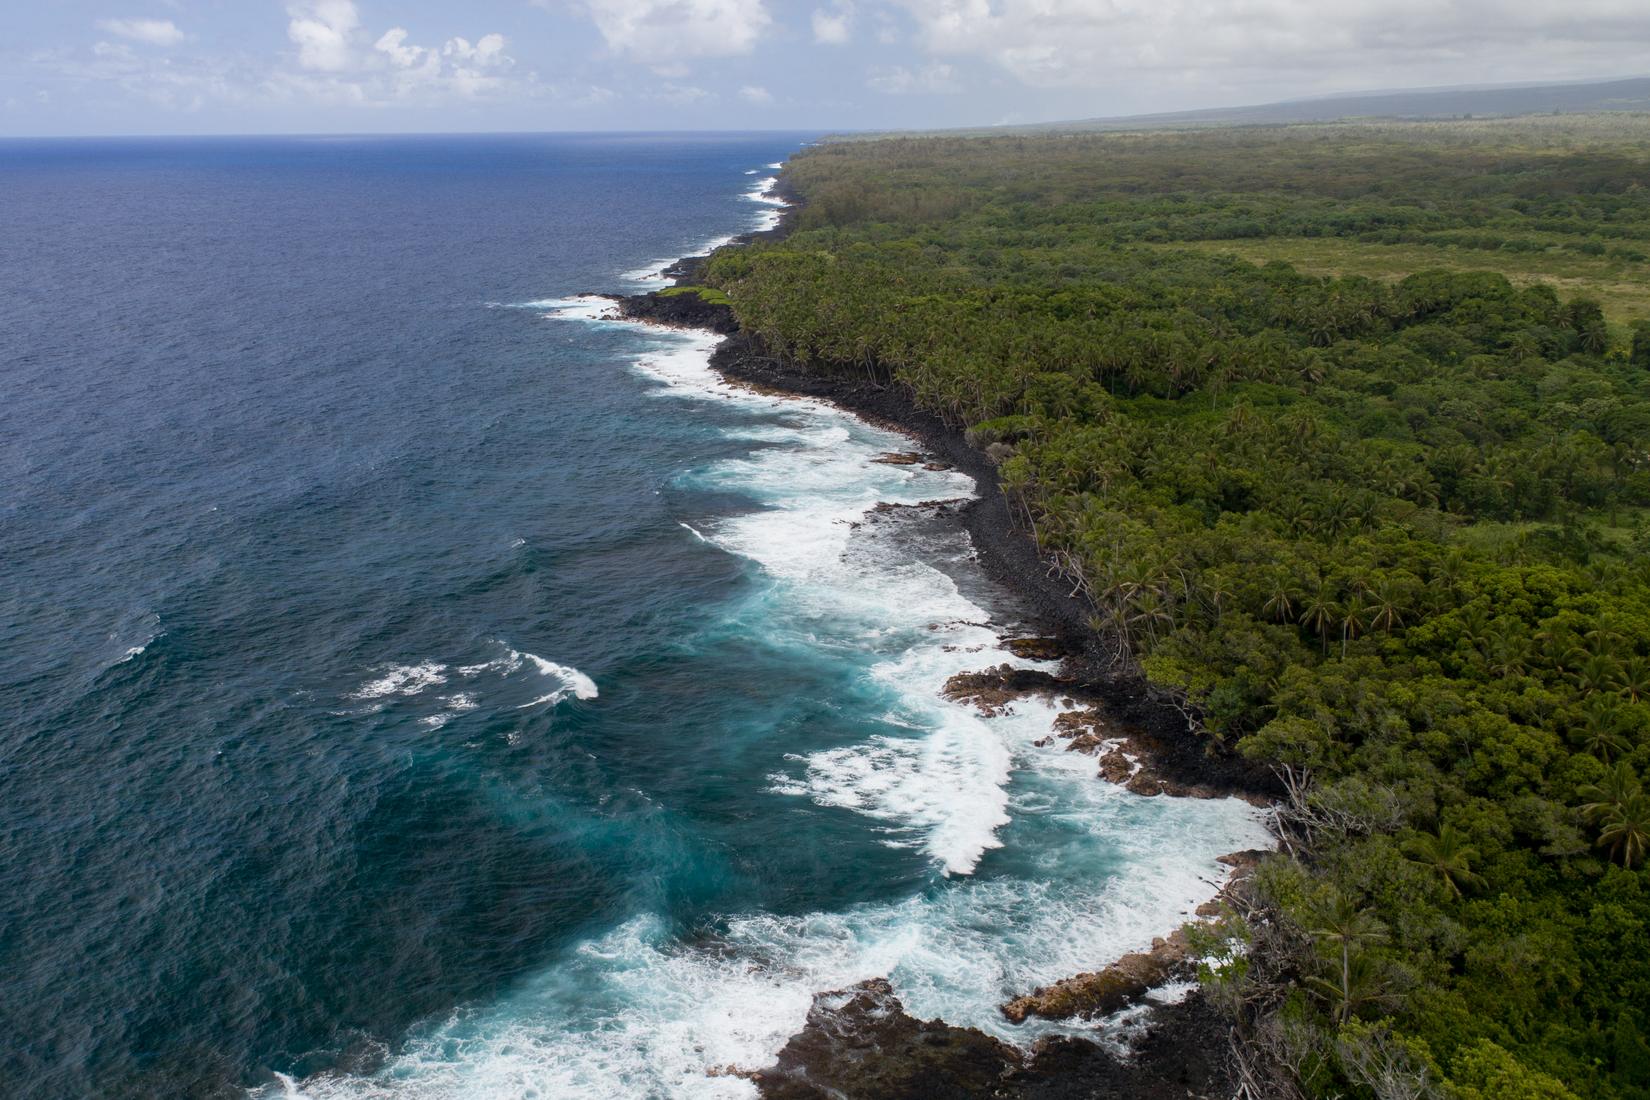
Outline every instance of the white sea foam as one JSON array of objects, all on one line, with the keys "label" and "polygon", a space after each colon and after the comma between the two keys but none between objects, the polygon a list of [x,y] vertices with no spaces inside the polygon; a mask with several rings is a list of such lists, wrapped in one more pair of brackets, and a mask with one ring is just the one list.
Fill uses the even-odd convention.
[{"label": "white sea foam", "polygon": [[571,696],[581,700],[590,700],[598,697],[598,688],[589,677],[577,669],[550,661],[530,653],[517,653],[512,650],[512,657],[523,658],[533,666],[541,676],[556,681],[559,687],[516,708],[521,709],[547,704],[553,705]]},{"label": "white sea foam", "polygon": [[378,700],[366,713],[378,713],[389,700],[419,696],[431,688],[447,684],[455,675],[473,687],[436,698],[443,710],[419,718],[420,724],[438,730],[458,715],[479,708],[481,692],[508,691],[502,681],[527,668],[542,681],[554,683],[553,690],[537,694],[527,702],[515,704],[515,710],[557,704],[568,698],[587,700],[596,698],[599,690],[591,678],[578,669],[500,644],[501,654],[481,663],[451,667],[434,661],[384,668],[348,696],[359,701]]},{"label": "white sea foam", "polygon": [[440,729],[457,716],[477,708],[479,704],[476,695],[471,692],[461,692],[439,699],[445,709],[440,713],[420,718],[420,723],[430,729]]},{"label": "white sea foam", "polygon": [[656,284],[662,285],[671,281],[664,273],[664,269],[674,263],[676,258],[672,258],[654,260],[640,267],[621,273],[620,277],[630,282],[643,285]]},{"label": "white sea foam", "polygon": [[520,307],[547,311],[547,315],[557,318],[589,322],[621,324],[625,322],[618,316],[618,301],[611,297],[592,294],[584,294],[565,298],[545,299],[522,303]]},{"label": "white sea foam", "polygon": [[779,206],[789,205],[786,200],[772,193],[772,189],[779,182],[773,177],[767,177],[757,181],[745,197],[756,202]]},{"label": "white sea foam", "polygon": [[429,688],[446,682],[446,666],[432,661],[425,661],[417,664],[392,666],[365,682],[352,694],[353,698],[362,700],[383,698],[393,696],[414,696]]}]

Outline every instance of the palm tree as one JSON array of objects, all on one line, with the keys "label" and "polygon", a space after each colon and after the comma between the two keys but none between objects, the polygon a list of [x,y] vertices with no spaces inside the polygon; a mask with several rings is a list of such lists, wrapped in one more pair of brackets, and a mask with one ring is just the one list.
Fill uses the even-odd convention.
[{"label": "palm tree", "polygon": [[1621,693],[1631,702],[1638,703],[1650,698],[1650,661],[1643,657],[1632,656],[1623,662],[1619,679]]},{"label": "palm tree", "polygon": [[1302,602],[1300,622],[1309,629],[1318,634],[1322,643],[1323,652],[1327,655],[1327,630],[1338,612],[1331,587],[1327,582],[1320,579],[1316,587]]},{"label": "palm tree", "polygon": [[1509,677],[1520,675],[1527,671],[1530,646],[1528,636],[1518,627],[1509,625],[1497,628],[1485,641],[1483,649],[1489,671],[1496,676]]},{"label": "palm tree", "polygon": [[1507,351],[1510,357],[1516,362],[1521,363],[1541,356],[1542,351],[1541,342],[1537,334],[1529,330],[1525,330],[1513,335],[1507,342]]},{"label": "palm tree", "polygon": [[1131,625],[1143,625],[1147,634],[1153,643],[1157,641],[1159,624],[1170,630],[1175,625],[1171,607],[1160,592],[1152,588],[1146,588],[1128,601]]},{"label": "palm tree", "polygon": [[1293,603],[1296,595],[1287,573],[1279,568],[1272,573],[1267,597],[1262,607],[1262,613],[1279,622],[1287,622],[1292,615],[1294,608]]},{"label": "palm tree", "polygon": [[1620,859],[1624,867],[1631,869],[1643,860],[1650,843],[1650,799],[1640,793],[1617,805],[1602,818],[1598,845],[1609,848],[1612,856]]},{"label": "palm tree", "polygon": [[1589,654],[1569,677],[1584,695],[1616,690],[1620,683],[1622,668],[1621,662],[1606,654]]},{"label": "palm tree", "polygon": [[1586,820],[1596,822],[1617,806],[1643,793],[1641,785],[1627,761],[1620,761],[1603,782],[1582,787],[1579,792],[1582,796],[1591,800],[1580,807],[1580,811]]},{"label": "palm tree", "polygon": [[1358,951],[1351,955],[1341,973],[1330,978],[1315,975],[1306,977],[1303,984],[1333,1006],[1338,1020],[1344,1024],[1357,1009],[1370,1004],[1394,1004],[1398,998],[1389,986],[1387,968],[1369,953]]},{"label": "palm tree", "polygon": [[1403,605],[1406,595],[1405,587],[1395,576],[1384,576],[1374,585],[1370,595],[1371,627],[1390,633],[1393,628],[1403,624]]},{"label": "palm tree", "polygon": [[[1317,942],[1331,944],[1339,956],[1339,987],[1319,979],[1332,1001],[1338,1001],[1338,1021],[1344,1025],[1357,1003],[1370,999],[1367,995],[1355,998],[1355,991],[1366,991],[1371,983],[1367,981],[1359,982],[1365,989],[1359,990],[1355,984],[1354,959],[1360,957],[1360,945],[1386,939],[1386,929],[1368,910],[1360,909],[1345,895],[1337,894],[1332,901],[1319,912],[1309,933]],[[1369,978],[1368,973],[1358,973],[1357,978]],[[1360,966],[1358,971],[1366,971],[1368,967]]]},{"label": "palm tree", "polygon": [[1627,754],[1631,747],[1623,734],[1623,716],[1621,710],[1606,697],[1594,695],[1588,699],[1583,711],[1580,743],[1584,750],[1593,754],[1607,764],[1614,756]]},{"label": "palm tree", "polygon": [[1452,593],[1465,579],[1467,574],[1467,557],[1459,548],[1451,548],[1436,564],[1432,571],[1433,583]]},{"label": "palm tree", "polygon": [[1435,836],[1422,833],[1406,844],[1410,861],[1437,873],[1458,899],[1463,895],[1463,887],[1474,888],[1483,885],[1484,879],[1471,870],[1472,863],[1480,857],[1476,848],[1468,843],[1466,837],[1451,825],[1444,825]]},{"label": "palm tree", "polygon": [[1639,780],[1626,761],[1620,761],[1602,783],[1581,788],[1580,794],[1590,800],[1579,808],[1585,820],[1601,826],[1597,846],[1609,848],[1612,857],[1620,858],[1624,866],[1630,868],[1642,861],[1650,844],[1650,799],[1646,798]]},{"label": "palm tree", "polygon": [[1342,633],[1342,658],[1346,658],[1350,639],[1360,634],[1369,621],[1372,611],[1371,607],[1360,594],[1352,593],[1348,598],[1345,604],[1340,610]]},{"label": "palm tree", "polygon": [[1202,596],[1212,606],[1214,618],[1217,623],[1220,621],[1225,605],[1234,595],[1229,583],[1218,574],[1211,574],[1204,580]]}]

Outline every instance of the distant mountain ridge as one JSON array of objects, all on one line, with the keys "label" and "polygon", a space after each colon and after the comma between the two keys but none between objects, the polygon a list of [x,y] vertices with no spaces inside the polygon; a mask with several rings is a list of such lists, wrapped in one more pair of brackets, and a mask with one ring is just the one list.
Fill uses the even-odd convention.
[{"label": "distant mountain ridge", "polygon": [[1364,118],[1405,119],[1442,119],[1466,116],[1512,116],[1559,112],[1650,111],[1650,76],[1602,81],[1510,86],[1471,86],[1346,94],[1257,105],[1052,122],[1001,128],[1012,130],[1104,130],[1153,129],[1180,126],[1289,124]]}]

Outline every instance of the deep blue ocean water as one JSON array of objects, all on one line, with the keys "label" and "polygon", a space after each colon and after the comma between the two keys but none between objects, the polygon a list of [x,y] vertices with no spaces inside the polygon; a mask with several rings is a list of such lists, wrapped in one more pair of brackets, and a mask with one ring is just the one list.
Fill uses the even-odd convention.
[{"label": "deep blue ocean water", "polygon": [[1143,945],[1208,893],[1214,855],[1259,842],[1258,825],[1240,803],[1140,799],[1092,779],[1093,762],[1043,746],[1054,704],[988,720],[938,698],[948,674],[1009,659],[996,645],[1013,607],[978,576],[964,535],[925,513],[873,515],[872,505],[968,495],[967,478],[870,461],[905,441],[824,406],[738,393],[709,374],[706,338],[608,322],[581,290],[635,291],[666,260],[763,223],[762,183],[807,134],[0,142],[0,1096],[750,1096],[750,1084],[706,1070],[770,1060],[819,991],[886,974],[914,1010],[1028,1039],[994,1013],[1003,997]]}]

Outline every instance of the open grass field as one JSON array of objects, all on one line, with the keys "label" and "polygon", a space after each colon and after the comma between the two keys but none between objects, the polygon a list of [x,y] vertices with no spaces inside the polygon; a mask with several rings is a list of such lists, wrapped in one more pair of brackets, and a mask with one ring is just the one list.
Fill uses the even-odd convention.
[{"label": "open grass field", "polygon": [[1250,262],[1282,261],[1310,275],[1359,275],[1392,283],[1421,270],[1496,271],[1521,287],[1545,281],[1564,297],[1585,296],[1597,299],[1612,326],[1650,317],[1650,264],[1562,252],[1520,253],[1464,249],[1436,245],[1371,243],[1341,238],[1278,237],[1249,240],[1178,241],[1160,244],[1153,247],[1237,256]]}]

